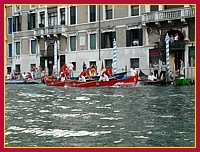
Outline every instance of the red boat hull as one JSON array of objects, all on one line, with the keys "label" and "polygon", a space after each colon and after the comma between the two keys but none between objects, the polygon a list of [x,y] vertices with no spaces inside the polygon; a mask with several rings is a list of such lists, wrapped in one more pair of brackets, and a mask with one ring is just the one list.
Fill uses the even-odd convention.
[{"label": "red boat hull", "polygon": [[59,80],[53,79],[49,77],[46,77],[44,80],[46,85],[49,86],[62,86],[79,87],[93,87],[106,86],[110,86],[124,84],[132,85],[136,85],[138,80],[138,74],[134,75],[136,76],[127,77],[129,78],[119,79],[111,79],[108,81],[106,81],[90,80],[86,82],[82,82],[75,80],[66,80],[63,82],[62,82]]}]

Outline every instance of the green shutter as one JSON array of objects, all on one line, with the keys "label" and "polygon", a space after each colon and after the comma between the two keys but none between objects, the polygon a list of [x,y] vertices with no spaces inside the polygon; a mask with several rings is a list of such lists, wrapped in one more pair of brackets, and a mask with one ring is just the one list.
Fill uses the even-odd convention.
[{"label": "green shutter", "polygon": [[143,44],[143,29],[139,29],[138,32],[139,32],[138,35],[139,42],[139,46],[142,46]]},{"label": "green shutter", "polygon": [[28,21],[28,30],[31,30],[31,14],[29,14],[27,15],[28,19],[27,18]]},{"label": "green shutter", "polygon": [[16,18],[17,17],[13,16],[13,32],[16,32]]},{"label": "green shutter", "polygon": [[130,30],[126,30],[126,46],[128,47],[132,45],[131,42],[131,34]]},{"label": "green shutter", "polygon": [[101,33],[101,49],[105,48],[105,34],[103,33]]},{"label": "green shutter", "polygon": [[22,19],[22,15],[19,15],[19,24],[18,31],[21,31],[21,27]]},{"label": "green shutter", "polygon": [[195,48],[193,47],[189,47],[189,57],[191,57],[195,58]]}]

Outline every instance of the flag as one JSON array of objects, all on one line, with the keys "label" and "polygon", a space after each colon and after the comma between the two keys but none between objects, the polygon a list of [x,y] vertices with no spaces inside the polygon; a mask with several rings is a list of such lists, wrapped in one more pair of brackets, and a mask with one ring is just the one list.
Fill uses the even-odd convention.
[{"label": "flag", "polygon": [[102,60],[101,71],[104,69],[104,64]]}]

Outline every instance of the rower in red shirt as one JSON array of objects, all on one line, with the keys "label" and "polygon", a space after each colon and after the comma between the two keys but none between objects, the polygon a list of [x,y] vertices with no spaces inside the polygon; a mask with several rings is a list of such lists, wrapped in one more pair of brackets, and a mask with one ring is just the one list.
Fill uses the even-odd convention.
[{"label": "rower in red shirt", "polygon": [[79,81],[84,82],[86,82],[86,78],[84,77],[89,77],[90,79],[89,67],[88,69],[81,72],[79,76]]},{"label": "rower in red shirt", "polygon": [[67,79],[69,79],[69,73],[67,69],[63,72],[62,71],[60,75],[61,81],[62,82]]},{"label": "rower in red shirt", "polygon": [[113,76],[112,69],[107,67],[105,71],[101,74],[99,81],[103,81],[101,80],[105,81],[109,81],[109,77]]},{"label": "rower in red shirt", "polygon": [[67,70],[67,65],[65,63],[61,68],[59,72],[60,78],[62,73],[63,72]]}]

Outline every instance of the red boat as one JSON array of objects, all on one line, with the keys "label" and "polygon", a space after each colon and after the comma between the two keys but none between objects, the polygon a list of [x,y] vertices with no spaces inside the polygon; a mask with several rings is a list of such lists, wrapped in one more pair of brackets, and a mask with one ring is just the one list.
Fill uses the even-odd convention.
[{"label": "red boat", "polygon": [[77,80],[66,80],[62,82],[59,80],[58,80],[48,77],[45,78],[45,84],[48,86],[62,86],[79,87],[90,87],[107,86],[122,85],[126,84],[124,85],[134,85],[134,87],[137,83],[138,79],[138,74],[134,75],[136,76],[131,76],[126,78],[116,79],[117,78],[112,78],[108,81],[89,80],[88,80],[85,82],[81,82]]},{"label": "red boat", "polygon": [[[47,76],[44,77],[44,81],[47,86],[65,86],[65,82],[68,81],[68,80],[62,82],[62,81],[59,80],[52,77],[47,77]],[[69,81],[71,81],[69,80]]]}]

